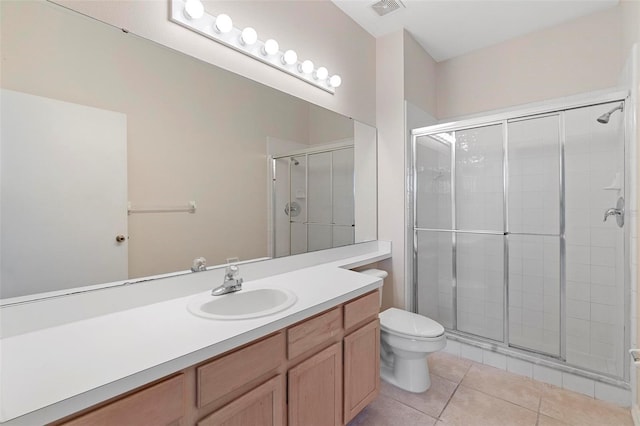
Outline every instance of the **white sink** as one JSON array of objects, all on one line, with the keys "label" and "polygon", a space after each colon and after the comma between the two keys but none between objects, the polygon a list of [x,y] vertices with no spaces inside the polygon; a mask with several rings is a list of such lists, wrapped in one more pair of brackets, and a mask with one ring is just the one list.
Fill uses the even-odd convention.
[{"label": "white sink", "polygon": [[270,315],[286,309],[293,305],[297,300],[296,295],[289,290],[273,288],[261,288],[263,289],[242,290],[224,295],[220,296],[212,296],[209,292],[196,296],[190,300],[187,306],[188,310],[194,315],[210,319],[227,320],[237,320],[255,318]]}]

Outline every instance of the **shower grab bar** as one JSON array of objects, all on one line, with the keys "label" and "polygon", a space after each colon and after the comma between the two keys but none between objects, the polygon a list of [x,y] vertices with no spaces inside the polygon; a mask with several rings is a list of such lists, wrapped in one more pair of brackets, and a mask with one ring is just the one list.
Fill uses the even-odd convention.
[{"label": "shower grab bar", "polygon": [[133,208],[130,202],[128,204],[128,209],[127,211],[128,215],[139,213],[164,213],[181,212],[185,212],[195,214],[197,206],[195,201],[189,201],[188,206],[170,206],[137,208]]}]

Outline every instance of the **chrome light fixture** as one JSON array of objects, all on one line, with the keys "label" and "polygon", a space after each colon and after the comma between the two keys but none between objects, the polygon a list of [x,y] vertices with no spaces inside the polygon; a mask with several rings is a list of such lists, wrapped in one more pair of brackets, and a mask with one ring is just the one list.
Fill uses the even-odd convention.
[{"label": "chrome light fixture", "polygon": [[330,75],[326,67],[320,66],[316,68],[315,64],[310,60],[299,61],[297,53],[291,49],[286,49],[283,53],[277,41],[271,38],[264,41],[259,40],[256,30],[250,27],[239,29],[233,26],[233,21],[229,15],[222,13],[215,16],[207,13],[201,0],[171,0],[171,21],[210,39],[218,42],[309,83],[334,95],[336,88],[343,84],[340,75]]}]

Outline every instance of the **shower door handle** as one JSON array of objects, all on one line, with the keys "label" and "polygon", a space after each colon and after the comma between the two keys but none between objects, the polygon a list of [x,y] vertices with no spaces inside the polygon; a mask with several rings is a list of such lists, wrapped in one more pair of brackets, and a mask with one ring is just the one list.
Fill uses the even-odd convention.
[{"label": "shower door handle", "polygon": [[619,227],[623,227],[624,223],[624,198],[620,197],[618,200],[615,208],[611,208],[606,210],[604,216],[604,222],[606,222],[609,216],[616,216],[616,221]]}]

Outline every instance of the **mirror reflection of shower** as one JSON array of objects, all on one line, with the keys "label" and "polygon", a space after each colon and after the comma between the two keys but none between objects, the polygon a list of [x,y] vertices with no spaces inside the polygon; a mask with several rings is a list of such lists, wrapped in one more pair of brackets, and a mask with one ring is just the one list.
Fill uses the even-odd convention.
[{"label": "mirror reflection of shower", "polygon": [[611,116],[614,112],[618,110],[623,111],[623,103],[620,103],[620,104],[613,108],[609,111],[603,114],[599,117],[597,119],[598,122],[603,124],[607,124],[609,121]]},{"label": "mirror reflection of shower", "polygon": [[273,157],[273,169],[275,178],[272,183],[273,204],[272,249],[274,257],[285,256],[353,244],[355,239],[355,232],[354,206],[355,202],[354,183],[354,150],[352,141],[330,145],[314,146],[304,150]]}]

